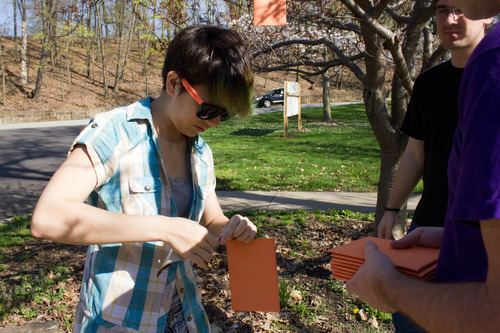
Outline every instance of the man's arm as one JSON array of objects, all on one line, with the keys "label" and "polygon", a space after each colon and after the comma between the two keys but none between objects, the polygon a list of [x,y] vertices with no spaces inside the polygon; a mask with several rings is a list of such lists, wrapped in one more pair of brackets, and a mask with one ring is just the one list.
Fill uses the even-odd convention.
[{"label": "man's arm", "polygon": [[[425,160],[424,147],[424,141],[415,139],[410,137],[406,148],[404,152],[399,166],[394,185],[392,189],[386,206],[392,208],[400,208],[406,201],[412,192],[422,175]],[[397,213],[392,211],[386,211],[383,216],[378,227],[378,237],[388,239],[392,239],[392,230],[395,226]]]},{"label": "man's arm", "polygon": [[346,286],[349,292],[356,293],[373,307],[386,312],[401,312],[410,318],[427,331],[432,332],[497,332],[500,325],[500,219],[493,219],[480,222],[484,242],[488,257],[489,268],[486,282],[479,282],[448,284],[434,284],[421,281],[408,277],[398,272],[387,257],[377,250],[374,243],[367,244],[365,254],[365,263],[355,276],[350,280]]},{"label": "man's arm", "polygon": [[204,228],[195,222],[186,219],[161,216],[128,215],[110,212],[84,203],[84,201],[95,187],[97,183],[96,175],[85,146],[77,146],[68,158],[55,173],[43,192],[35,208],[32,219],[31,229],[33,236],[63,243],[84,245],[135,242],[160,241],[166,242],[180,254],[200,266],[205,267],[205,262],[211,260],[213,249],[219,241]]}]

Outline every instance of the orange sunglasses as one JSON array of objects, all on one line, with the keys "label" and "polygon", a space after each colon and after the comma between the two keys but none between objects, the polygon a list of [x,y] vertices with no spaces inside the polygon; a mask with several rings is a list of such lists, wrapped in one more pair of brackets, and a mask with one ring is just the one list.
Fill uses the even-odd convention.
[{"label": "orange sunglasses", "polygon": [[200,105],[196,113],[197,117],[204,120],[207,120],[215,118],[219,116],[221,117],[221,121],[227,120],[231,118],[226,110],[223,107],[222,109],[212,105],[205,103],[197,93],[194,88],[190,85],[186,79],[181,78],[181,82],[188,92],[196,101]]}]

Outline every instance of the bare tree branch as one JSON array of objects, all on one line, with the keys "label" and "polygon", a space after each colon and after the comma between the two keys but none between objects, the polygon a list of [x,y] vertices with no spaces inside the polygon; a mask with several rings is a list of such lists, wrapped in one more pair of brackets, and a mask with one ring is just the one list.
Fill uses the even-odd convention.
[{"label": "bare tree branch", "polygon": [[[318,64],[331,64],[333,65],[313,73],[317,75],[324,72],[329,68],[339,65],[344,65],[351,69],[355,76],[363,82],[365,78],[365,75],[361,68],[354,63],[354,61],[365,57],[365,53],[363,53],[348,57],[331,41],[325,38],[321,38],[315,40],[301,39],[289,40],[276,43],[266,48],[253,53],[254,58],[260,55],[271,52],[281,47],[293,45],[325,45],[337,55],[338,59],[332,60],[328,62],[301,61],[293,63],[294,66],[300,65],[317,66],[321,66]],[[273,68],[281,69],[288,68],[290,64],[283,65],[274,67]]]},{"label": "bare tree branch", "polygon": [[403,86],[411,94],[413,84],[408,66],[399,44],[399,38],[391,31],[379,23],[367,13],[353,0],[341,0],[349,9],[378,35],[385,40],[384,46],[389,50],[393,58],[396,68],[396,70]]},{"label": "bare tree branch", "polygon": [[410,23],[411,19],[411,16],[405,15],[401,15],[396,12],[393,8],[389,7],[387,7],[386,10],[386,12],[390,15],[392,19],[398,23],[402,24],[406,24]]},{"label": "bare tree branch", "polygon": [[294,18],[299,22],[314,22],[318,24],[323,24],[328,26],[328,27],[346,31],[351,31],[360,34],[361,32],[359,25],[352,23],[344,23],[338,20],[334,19],[327,18],[323,16],[316,14],[307,14],[309,15],[304,15]]},{"label": "bare tree branch", "polygon": [[[345,64],[339,59],[334,59],[327,61],[300,61],[281,65],[272,67],[262,67],[257,70],[264,72],[268,72],[284,70],[293,72],[297,72],[305,75],[314,76],[327,72],[331,68]],[[321,67],[321,69],[316,71],[308,71],[301,69],[297,69],[297,66]],[[363,54],[359,54],[347,58],[347,61],[353,61],[363,59],[365,55]]]},{"label": "bare tree branch", "polygon": [[448,51],[443,45],[439,45],[439,46],[428,58],[424,58],[424,60],[422,63],[422,67],[421,71],[423,71],[437,64],[440,60],[446,53]]}]

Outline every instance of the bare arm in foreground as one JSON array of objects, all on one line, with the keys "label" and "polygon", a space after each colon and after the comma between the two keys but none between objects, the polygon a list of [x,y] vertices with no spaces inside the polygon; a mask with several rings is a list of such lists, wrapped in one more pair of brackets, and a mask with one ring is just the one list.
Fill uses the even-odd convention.
[{"label": "bare arm in foreground", "polygon": [[[424,149],[424,141],[415,139],[410,137],[400,163],[398,169],[394,185],[392,189],[386,206],[390,208],[400,208],[407,200],[417,184],[422,175],[423,171],[425,158]],[[396,223],[396,219],[397,213],[393,211],[385,211],[378,227],[378,238],[391,239],[393,238],[392,231]]]},{"label": "bare arm in foreground", "polygon": [[[366,245],[365,256],[366,260],[364,265],[346,285],[347,289],[350,293],[357,293],[361,299],[369,303],[372,307],[388,313],[401,312],[412,319],[423,328],[430,332],[496,332],[500,326],[500,219],[479,221],[488,258],[489,268],[486,282],[479,282],[448,284],[436,284],[424,282],[406,276],[398,272],[390,260],[378,250],[375,244],[371,243]],[[421,243],[439,245],[441,228],[423,228],[417,229],[397,243],[403,241],[403,247],[417,240]]]},{"label": "bare arm in foreground", "polygon": [[[148,216],[119,214],[100,209],[83,202],[94,189],[97,183],[96,175],[85,147],[78,146],[56,172],[48,184],[41,196],[33,214],[31,229],[32,233],[35,237],[43,238],[63,243],[83,245],[134,242],[162,241],[168,244],[181,255],[201,267],[206,267],[206,263],[212,258],[213,249],[218,243],[218,238],[203,226],[193,221],[182,218],[154,215]],[[211,201],[211,205],[218,203],[216,199]],[[217,210],[208,205],[208,210]]]}]

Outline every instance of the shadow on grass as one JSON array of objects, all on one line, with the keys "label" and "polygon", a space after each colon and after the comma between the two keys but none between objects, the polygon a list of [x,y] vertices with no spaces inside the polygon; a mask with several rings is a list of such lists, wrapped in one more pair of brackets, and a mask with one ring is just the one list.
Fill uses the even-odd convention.
[{"label": "shadow on grass", "polygon": [[231,133],[231,135],[242,136],[263,136],[269,134],[270,134],[276,131],[275,129],[266,129],[248,128],[243,128],[245,129],[240,129]]}]

